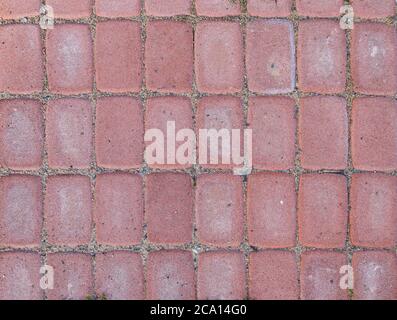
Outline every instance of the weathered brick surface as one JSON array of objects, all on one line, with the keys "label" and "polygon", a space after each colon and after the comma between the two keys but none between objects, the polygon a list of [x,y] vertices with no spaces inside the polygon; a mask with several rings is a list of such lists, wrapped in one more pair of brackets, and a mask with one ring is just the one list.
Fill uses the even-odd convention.
[{"label": "weathered brick surface", "polygon": [[347,113],[346,102],[343,98],[329,97],[306,97],[301,100],[301,105],[299,121],[299,126],[300,130],[299,139],[301,151],[301,164],[304,168],[311,169],[343,169],[347,167],[348,153],[348,117]]},{"label": "weathered brick surface", "polygon": [[91,188],[89,178],[82,176],[55,176],[49,178],[47,182],[47,191],[45,199],[44,210],[49,243],[61,245],[77,245],[88,244],[91,238],[92,210]]},{"label": "weathered brick surface", "polygon": [[268,17],[286,17],[290,15],[292,6],[292,0],[280,0],[274,1],[252,0],[248,0],[247,5],[248,13],[253,16]]},{"label": "weathered brick surface", "polygon": [[195,296],[195,289],[193,257],[190,252],[175,250],[165,250],[151,253],[150,252],[147,263],[147,279],[146,283],[147,291],[147,298],[151,300],[192,300]]},{"label": "weathered brick surface", "polygon": [[48,161],[49,166],[53,168],[86,168],[90,167],[92,148],[92,108],[91,104],[88,100],[78,99],[60,99],[51,101],[47,107],[46,122]]},{"label": "weathered brick surface", "polygon": [[346,255],[342,253],[319,251],[312,252],[306,252],[302,254],[301,261],[301,298],[305,300],[346,300],[348,297],[348,291],[340,289],[340,280],[341,276],[340,271],[341,267],[347,265]]},{"label": "weathered brick surface", "polygon": [[143,265],[141,257],[138,253],[133,253],[125,251],[118,251],[99,254],[96,257],[96,263],[95,286],[97,296],[110,300],[137,300],[144,299]]},{"label": "weathered brick surface", "polygon": [[345,176],[328,174],[320,175],[309,174],[301,177],[298,202],[299,237],[301,243],[307,246],[322,248],[341,248],[345,246],[347,227],[347,215],[348,211],[347,204],[347,182]]},{"label": "weathered brick surface", "polygon": [[253,164],[254,168],[260,169],[283,170],[294,167],[295,151],[295,139],[296,123],[294,105],[294,100],[286,97],[252,97],[249,101],[248,120],[249,128],[252,129]]},{"label": "weathered brick surface", "polygon": [[298,85],[301,90],[306,92],[329,93],[339,93],[344,91],[346,83],[346,42],[345,35],[338,22],[325,20],[310,20],[299,23],[298,44],[297,52],[298,56]]},{"label": "weathered brick surface", "polygon": [[0,255],[0,300],[39,300],[43,298],[43,293],[39,286],[40,276],[39,272],[40,266],[40,255],[35,253],[28,253],[22,252],[18,253],[6,252],[2,252]]},{"label": "weathered brick surface", "polygon": [[294,253],[277,251],[263,251],[250,254],[249,267],[249,298],[257,300],[291,300],[299,298],[297,261]]},{"label": "weathered brick surface", "polygon": [[39,27],[35,25],[11,25],[0,25],[0,53],[2,58],[0,64],[0,92],[5,92],[22,94],[38,92],[43,89],[44,70],[41,44]]},{"label": "weathered brick surface", "polygon": [[197,298],[201,300],[242,300],[245,296],[245,264],[243,255],[238,252],[226,252],[221,251],[217,252],[211,252],[199,254],[197,287]]},{"label": "weathered brick surface", "polygon": [[193,30],[190,24],[182,22],[156,21],[149,21],[147,27],[146,56],[146,78],[147,88],[154,91],[165,92],[175,92],[177,93],[190,92],[192,88],[193,74]]},{"label": "weathered brick surface", "polygon": [[[397,4],[392,0],[254,0],[242,1],[220,0],[68,0],[0,0],[0,299],[300,299],[304,300],[397,299],[396,217],[397,123],[397,39],[395,25]],[[161,129],[168,144],[174,137],[166,137],[168,121],[175,121],[176,131],[187,128],[199,136],[200,129],[253,129],[253,170],[244,177],[232,174],[237,165],[224,162],[219,155],[217,163],[152,163],[145,150],[153,141],[143,141],[148,129]],[[45,263],[55,268],[55,289],[41,290],[39,269]],[[346,31],[340,25],[342,4],[352,4],[355,13],[354,30]],[[39,9],[43,3],[54,7],[55,25],[46,30]],[[348,264],[353,265],[354,288],[344,291],[339,285]],[[193,153],[199,161],[203,146],[197,145]],[[185,142],[177,141],[176,150]]]},{"label": "weathered brick surface", "polygon": [[355,285],[353,298],[357,300],[397,300],[397,258],[395,252],[368,251],[366,252],[358,252],[353,254],[353,270],[355,270]]},{"label": "weathered brick surface", "polygon": [[[218,130],[218,132],[223,129],[231,130],[236,129],[243,130],[244,117],[242,104],[240,99],[236,97],[222,96],[214,96],[210,97],[204,97],[198,101],[196,115],[196,133],[198,137],[200,134],[200,130],[207,129],[207,130],[214,129]],[[222,144],[225,143],[230,149],[233,147],[232,142],[228,143],[223,140],[219,139],[218,150],[218,158],[214,157],[214,161],[212,161],[211,149],[210,141],[207,145],[207,157],[200,157],[205,163],[201,162],[203,167],[216,168],[232,168],[236,166],[232,155],[225,161],[222,160]],[[206,144],[200,140],[198,147],[197,145],[198,157],[205,151]],[[240,150],[243,150],[242,147],[244,137],[240,134]]]},{"label": "weathered brick surface", "polygon": [[143,183],[141,177],[137,175],[123,174],[106,174],[97,176],[96,183],[95,212],[96,234],[98,243],[113,245],[128,245],[139,244],[142,237],[143,215],[143,200],[142,189]]},{"label": "weathered brick surface", "polygon": [[93,296],[93,275],[92,260],[91,255],[75,253],[55,253],[48,255],[48,264],[54,268],[54,288],[46,291],[49,300],[83,300],[88,299]]},{"label": "weathered brick surface", "polygon": [[237,247],[243,240],[244,223],[243,200],[243,186],[241,177],[224,174],[217,175],[202,175],[197,178],[196,199],[197,232],[200,242],[220,246],[233,246]]},{"label": "weathered brick surface", "polygon": [[41,104],[35,100],[18,99],[14,100],[0,100],[0,167],[16,169],[38,169],[42,163],[42,156],[44,129],[42,124],[43,116],[41,112]]},{"label": "weathered brick surface", "polygon": [[396,13],[395,1],[391,0],[385,0],[381,1],[375,0],[352,0],[351,2],[354,9],[355,15],[362,18],[380,18],[392,16]]},{"label": "weathered brick surface", "polygon": [[19,176],[0,177],[0,245],[7,246],[28,246],[39,245],[41,237],[40,235],[42,223],[42,205],[41,180],[39,177]]},{"label": "weathered brick surface", "polygon": [[142,78],[141,57],[141,52],[140,48],[141,44],[140,27],[139,23],[128,21],[107,21],[98,23],[96,30],[95,57],[96,77],[97,86],[98,90],[103,91],[117,92],[138,91],[140,90]]},{"label": "weathered brick surface", "polygon": [[41,1],[39,0],[2,0],[0,4],[0,18],[9,19],[14,19],[26,17],[37,16],[39,12]]},{"label": "weathered brick surface", "polygon": [[192,227],[193,217],[193,198],[192,182],[189,175],[177,173],[158,173],[147,176],[146,181],[146,190],[145,205],[148,237],[149,241],[156,243],[163,243],[180,244],[190,242],[192,239],[193,225]]},{"label": "weathered brick surface", "polygon": [[95,0],[96,10],[96,15],[103,17],[124,17],[139,16],[141,9],[141,0]]},{"label": "weathered brick surface", "polygon": [[354,88],[358,92],[367,94],[388,95],[395,95],[397,92],[397,74],[395,71],[397,67],[397,48],[396,44],[397,32],[394,27],[377,23],[356,23],[352,35],[352,75]]},{"label": "weathered brick surface", "polygon": [[46,4],[52,7],[54,11],[55,17],[76,19],[77,18],[88,18],[91,14],[93,0],[70,0],[66,1],[62,0],[46,0]]},{"label": "weathered brick surface", "polygon": [[[299,15],[303,16],[318,17],[338,17],[340,12],[340,8],[344,5],[344,0],[296,0],[296,4],[297,10]],[[360,1],[362,0],[357,0]]]},{"label": "weathered brick surface", "polygon": [[[164,156],[155,163],[148,163],[149,166],[155,168],[182,168],[191,167],[191,163],[181,163],[176,161],[176,152],[183,142],[175,142],[175,151],[168,149],[169,143],[167,135],[167,122],[175,122],[175,133],[183,129],[193,129],[193,114],[191,102],[187,97],[169,97],[156,97],[148,99],[146,107],[145,122],[145,132],[151,129],[160,129],[164,136]],[[152,137],[149,137],[145,143],[146,146],[152,145],[153,142]],[[168,152],[170,155],[170,161],[168,161]],[[151,152],[149,156],[154,156]],[[150,152],[148,148],[146,152]]]},{"label": "weathered brick surface", "polygon": [[227,0],[196,0],[196,6],[197,14],[199,15],[215,17],[229,16],[233,16],[238,15],[241,13],[239,1],[234,2]]},{"label": "weathered brick surface", "polygon": [[387,98],[358,98],[353,101],[352,121],[352,158],[354,167],[358,169],[371,170],[395,170],[397,167],[397,104],[395,100]]},{"label": "weathered brick surface", "polygon": [[47,65],[49,89],[56,93],[63,93],[74,94],[91,92],[93,84],[93,57],[91,37],[89,26],[74,24],[66,24],[62,25],[56,25],[53,30],[49,30],[47,37]]},{"label": "weathered brick surface", "polygon": [[274,94],[287,93],[293,91],[295,87],[295,49],[293,29],[292,23],[280,20],[262,21],[258,20],[248,24],[247,37],[247,67],[248,85],[250,90],[256,92],[270,94]]},{"label": "weathered brick surface", "polygon": [[171,1],[155,0],[145,0],[145,7],[147,15],[156,16],[163,16],[168,17],[166,16],[181,15],[186,15],[190,14],[191,6],[191,0],[175,0]]},{"label": "weathered brick surface", "polygon": [[369,247],[393,247],[397,242],[397,230],[395,227],[397,224],[397,181],[396,177],[379,174],[357,174],[353,175],[351,187],[351,240],[354,245]]},{"label": "weathered brick surface", "polygon": [[103,97],[97,101],[96,116],[96,141],[95,139],[96,149],[97,163],[100,167],[115,168],[128,168],[139,167],[143,161],[143,114],[140,102],[137,99],[129,97]]},{"label": "weathered brick surface", "polygon": [[195,63],[197,86],[199,91],[211,93],[231,93],[241,91],[243,83],[243,45],[241,29],[239,23],[233,22],[208,22],[204,21],[197,25],[195,37]]},{"label": "weathered brick surface", "polygon": [[292,175],[272,173],[262,173],[251,175],[248,180],[248,198],[247,202],[248,218],[248,238],[251,245],[258,247],[278,248],[285,247],[292,247],[295,245],[296,231],[296,200],[294,178]]}]

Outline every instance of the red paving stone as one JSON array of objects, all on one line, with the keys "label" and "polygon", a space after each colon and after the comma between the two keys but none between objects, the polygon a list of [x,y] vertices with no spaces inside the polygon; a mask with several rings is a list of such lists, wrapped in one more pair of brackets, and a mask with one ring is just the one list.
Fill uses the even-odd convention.
[{"label": "red paving stone", "polygon": [[163,250],[156,252],[150,253],[147,262],[147,278],[146,283],[147,299],[152,300],[191,300],[195,298],[195,289],[193,257],[191,252],[176,250]]},{"label": "red paving stone", "polygon": [[229,252],[217,251],[213,252],[203,253],[199,255],[198,266],[197,293],[197,298],[200,300],[242,300],[245,296],[245,263],[243,254],[238,252]]},{"label": "red paving stone", "polygon": [[53,254],[49,254],[47,258],[47,264],[53,267],[54,271],[54,288],[50,290],[46,290],[46,293],[49,300],[86,300],[93,296],[93,278],[92,257],[86,254],[72,253],[55,253]]},{"label": "red paving stone", "polygon": [[270,94],[276,94],[287,93],[293,91],[295,87],[295,58],[294,53],[295,49],[292,23],[280,20],[273,20],[269,21],[256,21],[248,23],[247,36],[247,67],[248,85],[250,90],[256,92]]},{"label": "red paving stone", "polygon": [[248,120],[249,128],[252,129],[253,163],[254,168],[258,169],[281,170],[289,169],[294,167],[295,153],[295,140],[296,122],[295,115],[294,100],[286,97],[251,97],[249,101]]},{"label": "red paving stone", "polygon": [[228,16],[235,16],[241,13],[240,5],[239,1],[234,2],[227,0],[196,0],[196,10],[198,15],[203,16],[217,17]]},{"label": "red paving stone", "polygon": [[189,15],[191,11],[191,0],[175,0],[171,1],[155,0],[145,0],[145,9],[147,14],[153,16],[164,16],[185,15]]},{"label": "red paving stone", "polygon": [[124,17],[139,16],[141,9],[141,0],[95,0],[96,15],[103,17],[111,17],[109,18],[118,17]]},{"label": "red paving stone", "polygon": [[301,298],[304,300],[346,300],[348,297],[348,291],[340,289],[340,271],[341,267],[347,265],[347,258],[344,253],[319,251],[315,251],[313,252],[306,252],[302,254],[301,261],[301,282]]},{"label": "red paving stone", "polygon": [[301,176],[298,203],[299,239],[304,246],[322,248],[341,248],[345,246],[347,227],[347,215],[348,211],[347,204],[347,181],[345,177],[341,175],[331,174],[318,175],[312,174]]},{"label": "red paving stone", "polygon": [[41,4],[41,0],[2,0],[0,4],[0,18],[7,19],[15,19],[19,18],[35,16],[39,15],[40,6]]},{"label": "red paving stone", "polygon": [[300,16],[321,17],[338,17],[340,14],[340,9],[344,4],[344,0],[296,0],[297,11]]},{"label": "red paving stone", "polygon": [[40,288],[39,284],[40,278],[40,258],[40,254],[20,252],[18,253],[6,252],[2,252],[0,255],[0,300],[41,300],[43,297],[43,292]]},{"label": "red paving stone", "polygon": [[[148,99],[146,107],[146,112],[145,116],[146,120],[145,127],[145,132],[151,129],[160,129],[164,136],[164,155],[159,154],[159,155],[149,148],[146,151],[145,159],[149,161],[152,156],[158,158],[157,163],[150,162],[148,166],[155,168],[182,168],[192,166],[189,163],[183,164],[176,161],[176,152],[183,142],[175,142],[175,152],[171,145],[172,138],[168,139],[167,136],[167,122],[175,122],[175,132],[184,129],[193,129],[193,116],[191,103],[190,99],[183,97],[169,97],[156,97]],[[146,146],[152,145],[154,139],[149,135],[146,140]],[[168,152],[170,157],[168,162]]]},{"label": "red paving stone", "polygon": [[[353,31],[343,30],[338,22],[344,0],[255,0],[243,1],[215,0],[95,0],[44,1],[55,9],[55,27],[41,30],[39,11],[44,0],[2,0],[0,4],[0,199],[0,299],[129,299],[300,299],[304,300],[397,299],[397,258],[395,252],[397,240],[397,181],[395,175],[397,168],[397,68],[396,3],[392,0],[351,0],[356,19]],[[149,129],[159,129],[167,135],[167,121],[175,121],[175,130],[187,129],[199,136],[200,129],[252,129],[253,172],[244,177],[232,175],[237,166],[218,157],[218,164],[191,163],[206,147],[198,144],[189,150],[184,140],[176,143],[175,154],[159,163],[151,163],[153,136],[145,135]],[[55,268],[55,289],[41,290],[39,269],[45,263]],[[349,262],[354,271],[354,289],[342,290],[339,285]],[[181,146],[185,147],[184,162],[168,164]],[[171,136],[165,137],[166,151],[172,151]]]},{"label": "red paving stone", "polygon": [[241,91],[243,83],[243,42],[240,24],[236,22],[210,22],[204,21],[197,25],[195,37],[195,65],[197,86],[199,91],[210,93],[232,93]]},{"label": "red paving stone", "polygon": [[[200,137],[200,130],[207,129],[206,130],[215,129],[221,134],[220,130],[225,129],[229,130],[238,129],[243,129],[244,115],[241,100],[238,98],[227,96],[213,96],[200,99],[197,105],[196,120],[196,135]],[[205,148],[206,144],[200,140],[200,142],[197,147],[198,156],[203,167],[216,168],[231,168],[235,166],[232,155],[223,161],[222,158],[222,153],[223,143],[231,149],[232,151],[233,145],[231,140],[229,144],[227,140],[219,140],[218,147],[218,157],[211,158],[212,156],[210,148],[211,146],[209,142],[207,144],[207,148]],[[243,135],[240,135],[240,142],[243,143]]]},{"label": "red paving stone", "polygon": [[301,151],[301,164],[304,168],[313,170],[324,169],[343,169],[347,167],[348,153],[348,119],[346,102],[343,98],[315,96],[317,97],[309,97],[301,99],[301,105],[299,117],[299,136]]},{"label": "red paving stone", "polygon": [[256,300],[294,300],[299,297],[298,278],[298,271],[296,258],[295,254],[291,252],[273,251],[262,251],[250,254],[249,269],[249,298]]},{"label": "red paving stone", "polygon": [[350,217],[351,231],[351,241],[355,246],[374,247],[393,247],[397,242],[397,230],[395,227],[397,224],[397,177],[389,176],[381,174],[356,174],[352,176],[351,193],[351,213]]},{"label": "red paving stone", "polygon": [[24,176],[7,176],[0,178],[0,245],[5,246],[38,246],[41,240],[42,214],[42,196],[41,191],[42,189],[40,177]]},{"label": "red paving stone", "polygon": [[88,100],[78,99],[60,99],[51,101],[47,107],[46,122],[47,120],[46,129],[48,156],[48,163],[51,168],[86,168],[90,167],[92,147],[92,108],[91,104]]},{"label": "red paving stone", "polygon": [[92,91],[93,79],[93,57],[92,50],[91,35],[89,27],[85,25],[71,24],[66,24],[62,25],[56,25],[54,29],[49,31],[47,35],[47,65],[49,89],[54,92],[59,93],[75,94],[82,93],[87,93]]},{"label": "red paving stone", "polygon": [[309,21],[304,21],[299,24],[298,43],[297,53],[298,55],[298,85],[301,90],[306,92],[327,93],[339,93],[344,91],[346,83],[346,44],[345,35],[338,22],[334,21],[320,20]]},{"label": "red paving stone", "polygon": [[140,243],[142,235],[143,211],[143,200],[142,189],[143,183],[142,179],[139,175],[121,174],[105,174],[97,176],[96,183],[95,213],[96,233],[97,241],[102,244],[115,245],[131,245]]},{"label": "red paving stone", "polygon": [[42,47],[40,37],[40,30],[38,26],[34,25],[10,25],[0,25],[0,54],[2,58],[0,64],[0,92],[6,92],[20,94],[32,93],[41,91],[43,86],[44,73],[43,58],[41,55],[42,51]]},{"label": "red paving stone", "polygon": [[95,57],[96,77],[97,88],[101,91],[119,92],[136,91],[140,91],[142,77],[140,41],[140,26],[138,22],[124,21],[109,21],[98,23],[96,30]]},{"label": "red paving stone", "polygon": [[222,246],[233,246],[238,247],[243,240],[244,224],[243,197],[243,182],[241,177],[224,174],[216,175],[202,175],[197,178],[196,200],[197,234],[200,242],[211,245]]},{"label": "red paving stone", "polygon": [[46,4],[52,7],[54,12],[55,17],[69,19],[86,18],[90,17],[92,9],[92,5],[93,1],[91,0],[70,0],[66,1],[62,0],[46,0]]},{"label": "red paving stone", "polygon": [[152,243],[160,243],[181,244],[190,242],[192,240],[193,226],[193,191],[191,178],[188,174],[172,173],[157,173],[146,176],[146,195],[145,204],[148,238]]},{"label": "red paving stone", "polygon": [[48,178],[47,185],[47,190],[45,198],[44,210],[46,227],[48,232],[48,240],[50,244],[69,245],[73,246],[78,245],[88,244],[91,238],[92,212],[92,206],[90,178],[82,176],[54,176]]},{"label": "red paving stone", "polygon": [[25,170],[30,169],[39,169],[42,163],[42,156],[44,129],[42,123],[43,116],[41,112],[41,104],[34,100],[17,99],[15,100],[0,100],[0,167]]},{"label": "red paving stone", "polygon": [[397,300],[397,260],[396,253],[392,252],[370,251],[366,252],[357,252],[353,254],[353,270],[355,270],[354,281],[354,293],[353,298],[356,300]]},{"label": "red paving stone", "polygon": [[190,24],[182,22],[156,21],[149,21],[147,27],[146,56],[146,77],[147,89],[162,92],[175,92],[177,93],[190,92],[192,88],[193,76],[193,30]]},{"label": "red paving stone", "polygon": [[248,220],[248,239],[250,244],[256,247],[278,248],[287,247],[294,247],[296,240],[296,205],[295,184],[294,177],[290,175],[278,173],[258,173],[249,177],[248,182],[248,198],[247,202]]},{"label": "red paving stone", "polygon": [[96,111],[96,147],[97,163],[100,167],[115,168],[126,168],[139,167],[143,161],[143,114],[140,102],[137,99],[128,97],[103,97],[98,100]]},{"label": "red paving stone", "polygon": [[395,70],[397,67],[397,45],[396,47],[397,32],[394,27],[377,23],[356,23],[352,35],[351,54],[352,68],[352,77],[355,90],[360,93],[382,95],[395,95],[397,92],[397,74]]},{"label": "red paving stone", "polygon": [[133,253],[125,251],[119,251],[117,252],[109,252],[96,255],[96,266],[95,281],[96,295],[103,299],[110,300],[137,300],[144,299],[143,266],[141,256],[137,253]]},{"label": "red paving stone", "polygon": [[356,169],[371,170],[395,170],[397,167],[397,155],[396,151],[397,145],[397,104],[395,100],[386,98],[361,98],[353,100],[352,123],[352,154],[353,164]]},{"label": "red paving stone", "polygon": [[292,0],[280,0],[274,1],[252,0],[248,0],[247,5],[248,13],[253,16],[266,17],[286,17],[290,15],[292,6]]},{"label": "red paving stone", "polygon": [[380,4],[379,0],[352,0],[351,2],[354,9],[355,15],[361,18],[380,18],[392,16],[396,14],[396,6],[394,0],[383,0]]}]

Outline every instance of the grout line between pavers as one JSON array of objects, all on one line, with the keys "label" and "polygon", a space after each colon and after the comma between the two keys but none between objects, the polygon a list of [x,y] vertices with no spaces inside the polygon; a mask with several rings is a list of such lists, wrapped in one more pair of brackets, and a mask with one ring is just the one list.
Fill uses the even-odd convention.
[{"label": "grout line between pavers", "polygon": [[[216,97],[221,97],[228,96],[242,98],[242,92],[226,93],[210,93],[197,91],[193,93],[157,92],[146,89],[144,92],[127,91],[125,92],[105,92],[97,91],[95,95],[98,98],[103,97],[126,97],[124,96],[139,98],[145,94],[147,98],[158,97],[185,97],[189,98]],[[67,98],[80,98],[91,99],[95,94],[90,93],[70,94],[61,94],[46,92],[38,92],[26,94],[18,94],[6,92],[0,92],[0,100],[24,99],[41,100],[53,100]],[[294,97],[295,92],[271,94],[272,93],[263,93],[248,91],[248,97]],[[301,92],[300,93],[301,97],[319,96],[330,97],[339,97],[346,98],[346,92],[333,93]],[[397,98],[396,95],[374,94],[369,94],[354,92],[354,97],[361,98],[386,98],[393,99]]]},{"label": "grout line between pavers", "polygon": [[[352,53],[351,42],[352,33],[349,29],[345,30],[346,48],[346,82],[345,86],[346,98],[346,111],[348,119],[348,162],[347,167],[345,171],[345,175],[347,184],[347,206],[348,210],[347,214],[346,235],[345,252],[347,264],[351,265],[353,252],[352,251],[352,246],[350,236],[351,208],[351,187],[352,175],[354,168],[353,169],[352,148],[352,105],[355,93],[354,92],[354,86],[352,76],[352,69],[351,51]],[[348,299],[351,300],[352,298],[352,293],[349,289],[348,294]],[[350,4],[350,0],[346,0],[345,3]]]},{"label": "grout line between pavers", "polygon": [[[147,36],[146,32],[147,22],[147,18],[145,8],[145,0],[141,0],[140,24],[141,32],[141,71],[142,75],[141,86],[141,91],[139,96],[141,101],[142,113],[143,119],[142,117],[144,132],[146,129],[146,115],[147,99],[146,76],[146,61],[145,57],[146,53],[146,44]],[[142,178],[143,214],[143,219],[142,238],[141,242],[142,246],[140,250],[140,254],[143,265],[143,294],[145,299],[149,298],[148,297],[147,283],[148,273],[147,269],[148,259],[148,253],[150,246],[148,239],[147,219],[146,208],[146,199],[147,195],[146,190],[146,175],[144,174]],[[143,164],[142,173],[145,173],[147,169],[147,165],[143,154]]]},{"label": "grout line between pavers", "polygon": [[[48,263],[47,248],[47,232],[46,228],[45,207],[45,197],[47,190],[47,181],[48,177],[47,173],[48,167],[47,136],[46,137],[47,130],[47,123],[46,119],[48,104],[47,106],[48,101],[42,96],[40,96],[42,104],[41,108],[42,112],[43,147],[42,154],[42,165],[40,174],[42,183],[41,213],[42,219],[41,237],[40,252],[41,256],[41,260],[42,265],[46,265]],[[42,52],[43,70],[44,74],[42,92],[48,92],[48,81],[47,58],[47,46],[46,42],[47,34],[47,30],[43,29],[40,29]],[[44,300],[48,299],[47,291],[42,289],[42,296]],[[46,0],[41,0],[41,4],[44,5],[46,4]]]},{"label": "grout line between pavers", "polygon": [[92,0],[91,3],[90,31],[92,44],[93,67],[92,82],[93,80],[92,91],[92,96],[89,98],[92,115],[91,149],[91,164],[89,173],[91,185],[92,208],[91,213],[91,241],[89,245],[88,250],[91,255],[92,263],[92,270],[93,282],[91,288],[93,297],[97,298],[96,275],[97,270],[96,261],[97,249],[98,245],[96,235],[95,207],[96,191],[96,176],[97,172],[96,149],[95,139],[96,135],[96,119],[97,97],[96,68],[95,69],[96,61],[95,49],[96,29],[97,20],[96,17],[96,0]]},{"label": "grout line between pavers", "polygon": [[[193,175],[191,176],[193,185],[192,192],[193,211],[192,214],[193,215],[192,220],[192,240],[193,246],[192,251],[194,267],[194,277],[195,299],[198,299],[198,291],[199,289],[198,284],[199,270],[198,272],[199,264],[199,254],[202,248],[201,248],[197,231],[197,227],[198,223],[197,218],[196,196],[197,188],[197,180],[198,166],[194,164],[193,169]],[[196,51],[195,43],[196,35],[196,28],[197,24],[196,20],[197,16],[196,4],[196,0],[191,0],[191,14],[194,18],[191,22],[193,38],[192,47],[193,60],[192,69],[192,93],[190,99],[191,106],[192,110],[193,120],[193,131],[196,132],[197,110],[197,105],[198,101],[197,99],[198,91],[196,81],[196,76],[195,67],[196,59],[195,55]],[[194,153],[195,158],[197,161],[198,151],[197,146],[195,146]]]},{"label": "grout line between pavers", "polygon": [[[248,110],[249,106],[248,101],[250,93],[248,86],[248,79],[246,58],[247,54],[247,1],[240,1],[241,13],[240,26],[242,34],[243,48],[243,90],[241,95],[241,99],[243,111],[243,128],[244,130],[248,128]],[[244,231],[244,238],[242,243],[241,248],[244,254],[245,266],[245,299],[249,299],[250,294],[249,287],[250,282],[249,265],[250,253],[251,249],[249,243],[248,209],[248,179],[247,175],[242,177],[243,181],[243,199]]]}]

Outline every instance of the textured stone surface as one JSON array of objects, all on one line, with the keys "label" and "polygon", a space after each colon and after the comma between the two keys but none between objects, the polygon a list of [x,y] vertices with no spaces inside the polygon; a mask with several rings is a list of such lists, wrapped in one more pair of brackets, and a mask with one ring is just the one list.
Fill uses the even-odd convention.
[{"label": "textured stone surface", "polygon": [[295,245],[296,231],[296,198],[294,177],[286,174],[268,173],[259,173],[250,176],[248,179],[248,199],[247,203],[248,219],[248,238],[251,245],[261,247],[276,248],[287,247],[291,247]]},{"label": "textured stone surface", "polygon": [[149,254],[147,265],[147,280],[146,284],[147,290],[147,298],[150,300],[192,300],[195,296],[194,271],[193,258],[191,252],[176,250],[162,250],[164,251],[154,252]]},{"label": "textured stone surface", "polygon": [[271,20],[263,21],[257,20],[248,24],[247,33],[247,56],[246,61],[247,65],[248,85],[250,90],[255,92],[269,94],[276,94],[287,93],[293,91],[295,87],[295,49],[293,29],[292,23],[280,20]]},{"label": "textured stone surface", "polygon": [[397,47],[396,45],[397,33],[396,29],[391,26],[377,23],[356,23],[352,35],[351,52],[352,50],[352,76],[354,88],[358,92],[366,94],[389,95],[395,95],[397,92],[397,74],[395,71],[397,67]]},{"label": "textured stone surface", "polygon": [[43,116],[41,112],[41,105],[38,101],[21,99],[14,100],[0,100],[0,167],[16,169],[38,169],[42,163],[42,155],[44,130],[43,127]]},{"label": "textured stone surface", "polygon": [[322,175],[309,174],[301,177],[298,201],[299,238],[301,243],[306,246],[322,248],[342,248],[345,244],[347,232],[347,215],[348,211],[347,204],[347,182],[345,177],[341,175],[326,174]]}]

